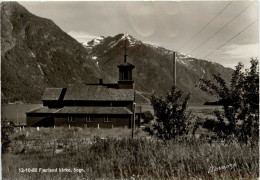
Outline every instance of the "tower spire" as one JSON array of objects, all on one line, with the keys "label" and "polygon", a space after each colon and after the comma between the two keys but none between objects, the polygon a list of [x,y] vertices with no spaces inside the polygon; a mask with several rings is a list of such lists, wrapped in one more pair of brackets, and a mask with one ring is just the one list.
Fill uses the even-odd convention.
[{"label": "tower spire", "polygon": [[127,39],[125,37],[125,48],[124,61],[126,63],[127,56],[126,51],[126,43]]}]

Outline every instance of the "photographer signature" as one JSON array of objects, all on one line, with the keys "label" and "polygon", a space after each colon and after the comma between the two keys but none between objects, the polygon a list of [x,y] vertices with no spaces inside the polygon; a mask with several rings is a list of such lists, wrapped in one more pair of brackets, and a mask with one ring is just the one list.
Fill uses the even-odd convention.
[{"label": "photographer signature", "polygon": [[211,173],[222,170],[232,169],[238,165],[235,163],[232,164],[226,165],[217,167],[215,166],[211,166],[208,171],[208,173]]}]

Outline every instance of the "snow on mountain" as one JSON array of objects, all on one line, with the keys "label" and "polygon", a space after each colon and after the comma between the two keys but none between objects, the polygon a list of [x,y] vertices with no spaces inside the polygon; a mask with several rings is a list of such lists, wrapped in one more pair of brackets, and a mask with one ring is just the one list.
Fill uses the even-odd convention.
[{"label": "snow on mountain", "polygon": [[109,43],[110,49],[114,48],[115,47],[120,43],[125,41],[126,39],[127,41],[127,47],[133,47],[139,44],[142,44],[142,42],[138,40],[137,40],[130,35],[128,34],[123,34],[120,39],[116,40],[113,41]]},{"label": "snow on mountain", "polygon": [[93,46],[97,45],[101,43],[105,37],[104,36],[100,36],[94,39],[93,40],[94,44],[93,42]]},{"label": "snow on mountain", "polygon": [[[120,39],[116,39],[110,42],[109,42],[108,46],[111,48],[115,47],[116,46],[123,41],[125,41],[127,38],[128,45],[127,43],[128,47],[132,47],[138,44],[142,44],[143,43],[139,40],[137,40],[130,35],[128,34],[123,34]],[[103,43],[105,41],[103,40],[109,37],[107,37],[105,38],[104,36],[100,36],[88,42],[85,42],[82,44],[86,47],[84,48],[92,48]]]},{"label": "snow on mountain", "polygon": [[95,60],[97,59],[97,56],[92,56],[92,59]]},{"label": "snow on mountain", "polygon": [[[116,68],[119,63],[123,62],[123,57],[125,49],[125,39],[127,43],[127,62],[134,64],[135,68],[133,71],[133,79],[135,79],[135,83],[136,89],[143,92],[150,93],[152,89],[159,94],[162,95],[166,94],[171,87],[172,77],[172,69],[173,51],[157,45],[152,45],[148,43],[144,43],[141,41],[134,38],[128,34],[117,34],[119,35],[105,37],[102,41],[92,46],[89,50],[89,54],[94,62],[96,62],[97,67],[106,71],[111,77],[118,78],[118,69]],[[187,54],[177,53],[176,57],[177,63],[177,83],[180,89],[186,92],[191,92],[193,95],[190,102],[199,103],[207,101],[211,101],[212,97],[203,92],[198,88],[196,88],[196,83],[200,80],[198,78],[207,77],[211,78],[212,74],[221,73],[225,80],[229,81],[232,70],[226,68],[219,64],[217,64],[204,60],[195,58]],[[94,43],[94,39],[90,43]],[[94,60],[96,56],[98,58]]]},{"label": "snow on mountain", "polygon": [[88,42],[84,42],[82,43],[84,47],[85,46],[87,48],[91,48],[98,45],[102,43],[105,38],[104,36],[101,36],[97,37],[92,40]]},{"label": "snow on mountain", "polygon": [[89,48],[88,43],[89,42],[83,42],[82,44],[85,48]]},{"label": "snow on mountain", "polygon": [[[98,54],[94,52],[90,51],[92,55],[92,60],[96,60],[98,55],[99,57],[101,54],[105,54],[112,49],[116,47],[120,44],[123,44],[126,39],[127,41],[127,47],[130,48],[135,47],[139,45],[142,45],[152,49],[159,54],[163,56],[166,56],[172,59],[173,53],[175,51],[167,49],[158,45],[151,44],[147,43],[143,43],[142,41],[136,39],[132,36],[128,34],[119,34],[114,37],[110,37],[110,36],[106,37],[102,36],[97,37],[90,41],[82,44],[87,48],[92,50],[98,46],[102,46],[103,51],[98,51]],[[194,64],[197,64],[193,61],[198,59],[190,55],[183,53],[178,53],[177,51],[176,60],[177,62],[183,65],[187,68],[193,71],[199,71],[194,68]],[[206,62],[213,63],[212,61],[208,61]],[[201,72],[206,73],[202,71],[201,69]],[[202,60],[200,61],[204,61],[206,60]],[[103,48],[104,45],[105,48]]]},{"label": "snow on mountain", "polygon": [[130,35],[128,34],[124,34],[118,42],[123,40],[127,39],[128,43],[129,41],[129,46],[132,47],[133,46],[141,43],[141,41],[137,40]]}]

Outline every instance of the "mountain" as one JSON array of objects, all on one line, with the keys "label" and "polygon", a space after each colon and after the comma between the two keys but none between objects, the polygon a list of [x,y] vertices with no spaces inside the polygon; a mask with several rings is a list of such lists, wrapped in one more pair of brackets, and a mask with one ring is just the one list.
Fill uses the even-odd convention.
[{"label": "mountain", "polygon": [[[154,91],[163,97],[171,87],[172,83],[172,56],[173,52],[162,47],[146,44],[126,34],[119,34],[113,37],[98,37],[87,43],[81,44],[64,32],[51,20],[35,16],[19,4],[15,2],[1,2],[1,54],[2,102],[6,103],[11,102],[20,101],[32,103],[39,102],[46,87],[65,87],[73,83],[97,83],[99,78],[103,78],[105,83],[115,83],[118,79],[118,70],[117,65],[123,62],[124,49],[125,39],[127,39],[127,52],[128,56],[127,61],[135,65],[133,72],[133,78],[135,82],[138,98],[145,102],[141,96],[144,95],[149,98],[151,92]],[[201,76],[210,78],[213,73],[221,73],[226,81],[230,80],[233,70],[216,63],[201,60],[184,55],[178,53],[177,62],[177,84],[179,88],[186,92],[193,92],[191,102],[196,103],[202,103],[213,100],[211,96],[209,96],[195,86]]]},{"label": "mountain", "polygon": [[41,98],[43,91],[46,87],[62,87],[75,82],[97,82],[99,77],[99,76],[106,77],[108,81],[110,77],[100,69],[89,55],[87,50],[78,42],[66,33],[61,30],[55,23],[48,19],[38,17],[32,14],[19,4],[15,2],[3,2],[1,5],[1,55],[2,87],[2,98],[3,102],[12,102],[20,100],[26,102],[38,102]]},{"label": "mountain", "polygon": [[[171,51],[162,47],[146,44],[138,40],[127,34],[119,34],[113,37],[98,37],[89,42],[85,45],[93,59],[97,62],[98,66],[104,71],[116,79],[118,75],[117,65],[123,61],[125,41],[127,45],[127,55],[128,53],[127,61],[135,65],[135,69],[133,71],[133,78],[135,81],[136,89],[147,95],[153,91],[164,97],[171,87],[173,81],[172,77],[173,71],[172,65],[173,59],[173,51]],[[185,92],[191,92],[192,94],[191,103],[203,103],[206,101],[211,101],[215,99],[196,87],[196,85],[201,77],[212,79],[212,74],[220,73],[224,79],[228,82],[230,81],[233,70],[229,68],[226,68],[221,65],[216,63],[194,58],[183,54],[177,54],[177,86]]]}]

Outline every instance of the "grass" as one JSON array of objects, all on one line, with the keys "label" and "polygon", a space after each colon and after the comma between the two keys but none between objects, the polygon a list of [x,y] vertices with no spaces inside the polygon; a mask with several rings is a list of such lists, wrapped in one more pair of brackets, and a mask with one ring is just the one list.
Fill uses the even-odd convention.
[{"label": "grass", "polygon": [[[259,161],[258,147],[252,147],[249,145],[234,143],[226,144],[214,142],[210,144],[204,140],[192,138],[188,140],[164,142],[149,138],[148,134],[140,130],[135,131],[135,135],[136,139],[131,140],[131,129],[125,128],[104,129],[71,127],[56,127],[55,129],[51,128],[41,128],[38,132],[36,128],[28,128],[22,129],[16,128],[16,132],[12,135],[11,140],[14,141],[25,142],[33,139],[46,140],[65,140],[72,139],[76,140],[85,139],[97,139],[93,144],[87,144],[74,148],[64,148],[62,152],[56,153],[53,147],[47,148],[44,143],[37,149],[29,149],[25,152],[19,151],[2,155],[2,173],[3,179],[103,179],[203,179],[255,179],[258,177]],[[73,168],[85,169],[85,172],[80,173],[74,172],[41,173],[40,172],[34,173],[19,172],[19,168],[68,168],[73,171]],[[213,108],[195,107],[191,107],[192,111],[197,115],[208,115],[212,114]],[[204,129],[199,129],[195,132],[199,134],[210,134]],[[103,137],[108,138],[104,141],[96,137]]]},{"label": "grass", "polygon": [[[112,128],[114,129],[108,128],[101,129],[93,128],[89,128],[73,127],[69,128],[67,127],[63,127],[47,128],[43,128],[41,127],[38,131],[37,128],[32,127],[28,127],[24,129],[23,128],[22,129],[16,128],[16,133],[13,134],[11,138],[13,140],[21,140],[26,139],[24,140],[33,139],[82,139],[89,138],[91,139],[95,137],[103,137],[110,138],[117,137],[115,138],[131,137],[132,133],[132,130],[128,128]],[[139,130],[135,130],[135,136],[140,137],[145,137],[149,135],[143,131]]]},{"label": "grass", "polygon": [[[78,129],[75,137],[73,132],[78,128],[72,129],[56,128],[56,134],[60,133],[59,138],[67,134],[71,134],[71,138],[81,138],[88,135],[94,138],[91,134],[101,137],[107,134],[108,139],[104,140],[96,138],[96,143],[86,145],[79,148],[70,148],[63,152],[58,154],[48,151],[39,150],[16,154],[10,153],[2,155],[2,171],[4,179],[80,179],[128,179],[132,178],[139,179],[253,179],[258,177],[259,160],[258,147],[252,147],[244,144],[240,144],[233,142],[229,144],[215,143],[210,144],[202,140],[192,138],[188,140],[176,141],[169,141],[165,142],[152,139],[149,140],[141,137],[145,137],[145,132],[139,132],[139,138],[133,139],[130,138],[131,130],[127,129],[113,129],[103,129],[103,135],[100,129]],[[79,173],[75,172],[39,173],[19,173],[19,168],[72,168],[77,168],[85,170],[85,172]],[[42,134],[41,138],[52,138],[49,134],[53,130],[49,128],[40,130]],[[39,132],[32,128],[29,135],[25,138],[33,137]],[[17,137],[25,132],[16,132]],[[213,168],[215,172],[207,172]],[[112,138],[119,135],[120,139]]]}]

